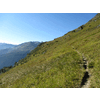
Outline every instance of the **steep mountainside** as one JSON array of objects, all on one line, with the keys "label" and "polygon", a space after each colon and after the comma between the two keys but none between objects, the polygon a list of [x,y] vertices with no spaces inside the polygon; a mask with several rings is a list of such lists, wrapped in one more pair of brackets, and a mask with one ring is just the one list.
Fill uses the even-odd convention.
[{"label": "steep mountainside", "polygon": [[70,88],[79,87],[77,88],[84,87],[95,87],[93,88],[99,87],[100,89],[100,78],[99,80],[100,72],[100,60],[99,62],[100,56],[100,14],[97,14],[96,16],[87,23],[86,24],[81,26],[74,30],[67,33],[63,36],[55,39],[52,41],[39,44],[37,48],[36,48],[32,51],[23,59],[17,62],[13,68],[6,72],[0,75],[0,87],[34,87],[32,88],[39,87],[49,87],[58,88],[62,87],[64,88],[68,87]]},{"label": "steep mountainside", "polygon": [[25,57],[27,54],[28,53],[32,50],[37,47],[37,45],[41,42],[25,42],[27,43],[23,43],[19,45],[12,48],[11,48],[0,50],[0,55],[1,53],[0,58],[0,68],[6,67],[9,66],[14,65],[14,63]]},{"label": "steep mountainside", "polygon": [[13,49],[11,48],[7,48],[5,49],[1,49],[0,51],[0,55],[6,54],[7,53]]}]

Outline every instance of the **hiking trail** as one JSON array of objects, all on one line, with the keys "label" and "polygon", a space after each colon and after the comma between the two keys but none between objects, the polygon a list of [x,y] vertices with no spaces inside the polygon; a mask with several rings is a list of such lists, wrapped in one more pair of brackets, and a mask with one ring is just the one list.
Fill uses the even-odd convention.
[{"label": "hiking trail", "polygon": [[91,79],[90,75],[91,76],[88,69],[88,61],[84,55],[85,54],[82,54],[72,46],[73,49],[80,55],[82,55],[83,61],[82,65],[85,70],[84,75],[81,82],[80,87],[81,88],[89,88],[90,84],[90,77]]}]

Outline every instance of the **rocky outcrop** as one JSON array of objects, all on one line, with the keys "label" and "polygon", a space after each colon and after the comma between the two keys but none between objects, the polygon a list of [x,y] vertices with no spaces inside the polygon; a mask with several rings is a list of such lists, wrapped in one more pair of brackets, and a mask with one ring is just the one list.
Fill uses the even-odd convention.
[{"label": "rocky outcrop", "polygon": [[76,33],[77,32],[83,29],[84,27],[84,25],[80,26],[80,27],[76,29]]}]

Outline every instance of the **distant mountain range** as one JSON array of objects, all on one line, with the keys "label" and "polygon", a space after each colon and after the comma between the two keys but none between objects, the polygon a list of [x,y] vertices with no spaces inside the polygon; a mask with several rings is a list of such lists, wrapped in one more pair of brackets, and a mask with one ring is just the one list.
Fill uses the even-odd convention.
[{"label": "distant mountain range", "polygon": [[25,57],[26,57],[27,54],[37,47],[40,43],[41,42],[25,42],[27,43],[23,43],[19,45],[5,44],[7,43],[0,43],[0,50],[1,48],[0,53],[0,69],[4,67],[10,66],[15,64],[14,63]]},{"label": "distant mountain range", "polygon": [[11,48],[15,46],[18,46],[16,45],[9,44],[5,43],[0,43],[0,51],[2,49]]}]

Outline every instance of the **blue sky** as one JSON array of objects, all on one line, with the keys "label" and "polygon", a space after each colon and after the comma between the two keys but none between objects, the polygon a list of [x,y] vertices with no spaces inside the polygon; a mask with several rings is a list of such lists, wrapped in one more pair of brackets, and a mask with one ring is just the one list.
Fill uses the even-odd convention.
[{"label": "blue sky", "polygon": [[97,14],[95,13],[0,13],[0,42],[2,42],[14,44],[19,44],[24,42],[33,41],[50,41],[54,39],[55,38],[62,36],[68,32],[74,29],[79,27],[81,25],[85,24],[87,22]]}]

